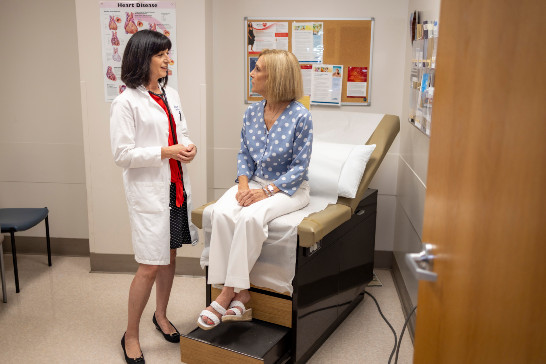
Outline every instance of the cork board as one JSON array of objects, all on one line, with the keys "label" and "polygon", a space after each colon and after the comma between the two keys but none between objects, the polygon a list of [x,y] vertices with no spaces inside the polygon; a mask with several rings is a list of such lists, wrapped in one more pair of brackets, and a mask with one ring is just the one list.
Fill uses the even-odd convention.
[{"label": "cork board", "polygon": [[[372,66],[373,34],[374,18],[356,19],[331,19],[277,18],[244,18],[245,56],[245,102],[249,103],[261,100],[262,96],[255,96],[251,95],[249,74],[259,53],[249,51],[248,23],[277,23],[288,23],[288,50],[292,51],[292,23],[319,22],[323,23],[323,47],[324,45],[322,64],[335,65],[343,65],[341,100],[341,105],[357,105],[370,106],[370,86]],[[349,72],[349,67],[366,67],[366,97],[347,97],[347,83]],[[304,65],[313,63],[299,62]]]}]

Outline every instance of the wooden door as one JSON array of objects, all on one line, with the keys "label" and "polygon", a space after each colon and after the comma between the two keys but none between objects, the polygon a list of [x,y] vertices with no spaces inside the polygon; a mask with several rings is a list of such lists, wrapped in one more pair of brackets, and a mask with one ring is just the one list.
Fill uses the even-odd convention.
[{"label": "wooden door", "polygon": [[546,363],[546,45],[546,0],[501,1],[497,0],[442,0],[440,16],[440,42],[438,52],[436,87],[433,113],[423,235],[423,241],[435,245],[434,271],[438,274],[437,282],[419,282],[414,364],[454,363],[459,364]]}]

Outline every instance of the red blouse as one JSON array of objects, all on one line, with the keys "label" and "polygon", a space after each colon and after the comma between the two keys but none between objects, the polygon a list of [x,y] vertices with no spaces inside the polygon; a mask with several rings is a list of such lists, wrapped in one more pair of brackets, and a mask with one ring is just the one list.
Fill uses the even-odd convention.
[{"label": "red blouse", "polygon": [[[169,161],[171,173],[171,182],[175,183],[176,187],[176,206],[181,207],[184,201],[182,173],[181,169],[179,169],[177,161],[171,158],[170,157]],[[162,98],[153,93],[149,92],[150,96],[161,106],[166,113],[169,120],[169,124],[172,120],[172,126],[174,130],[171,129],[170,124],[169,128],[168,145],[170,146],[174,145],[173,136],[173,132],[176,133],[176,126],[173,115],[168,112],[167,108]]]}]

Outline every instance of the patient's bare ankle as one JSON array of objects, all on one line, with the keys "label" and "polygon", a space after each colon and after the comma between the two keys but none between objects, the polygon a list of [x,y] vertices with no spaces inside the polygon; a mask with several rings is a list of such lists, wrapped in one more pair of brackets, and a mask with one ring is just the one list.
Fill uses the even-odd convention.
[{"label": "patient's bare ankle", "polygon": [[[250,295],[248,290],[242,290],[236,294],[235,295],[233,299],[233,301],[239,301],[245,305],[250,301]],[[232,310],[228,310],[225,315],[233,315],[236,313]],[[243,312],[244,307],[239,307]]]},{"label": "patient's bare ankle", "polygon": [[240,301],[244,304],[246,304],[249,300],[250,302],[250,295],[248,290],[242,290],[236,294],[235,295],[234,300],[236,300]]},{"label": "patient's bare ankle", "polygon": [[[228,308],[230,303],[233,299],[234,297],[234,293],[233,291],[225,288],[215,300],[220,305],[225,308]],[[219,318],[221,318],[222,315],[213,308],[210,305],[206,308]],[[205,316],[201,316],[206,324],[211,325],[213,324],[213,321],[209,318]]]},{"label": "patient's bare ankle", "polygon": [[224,289],[216,299],[216,300],[221,306],[225,308],[229,307],[230,302],[234,299],[235,295],[233,291],[234,290],[226,290]]}]

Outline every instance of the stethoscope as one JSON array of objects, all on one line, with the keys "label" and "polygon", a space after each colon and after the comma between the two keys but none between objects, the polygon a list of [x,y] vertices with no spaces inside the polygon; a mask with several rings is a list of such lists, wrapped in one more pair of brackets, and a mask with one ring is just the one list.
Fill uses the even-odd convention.
[{"label": "stethoscope", "polygon": [[[158,94],[148,90],[149,93],[153,94],[153,95],[161,98],[165,105],[166,106],[171,130],[174,130],[173,124],[174,116],[172,115],[170,107],[167,99],[166,94],[164,87],[161,87],[162,94]],[[176,136],[173,132],[173,140],[175,144],[178,144],[176,138]],[[181,114],[180,116],[180,121],[181,119]]]},{"label": "stethoscope", "polygon": [[[161,98],[165,104],[167,111],[170,126],[171,132],[173,139],[173,145],[174,145],[178,144],[177,137],[175,130],[174,123],[174,117],[171,112],[170,105],[169,105],[164,87],[161,87],[162,94],[157,94],[151,91],[147,91],[152,94]],[[181,162],[177,159],[177,164],[179,168],[179,170],[182,176],[182,169]],[[185,187],[183,190],[184,198],[186,198],[186,194]],[[180,114],[180,121],[181,119],[181,112]]]}]

